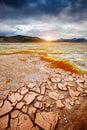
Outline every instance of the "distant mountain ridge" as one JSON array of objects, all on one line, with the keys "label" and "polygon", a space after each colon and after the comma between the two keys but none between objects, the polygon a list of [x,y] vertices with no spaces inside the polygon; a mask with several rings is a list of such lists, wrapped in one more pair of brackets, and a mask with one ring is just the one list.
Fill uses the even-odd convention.
[{"label": "distant mountain ridge", "polygon": [[44,42],[45,40],[37,37],[25,36],[19,35],[15,35],[17,36],[0,36],[0,43],[16,43],[14,42],[22,43],[35,42]]},{"label": "distant mountain ridge", "polygon": [[[0,36],[0,43],[23,43],[36,42],[47,42],[46,40],[38,37],[25,36],[21,35],[18,35],[14,36]],[[79,38],[65,39],[62,38],[60,39],[49,41],[50,42],[87,42],[87,39],[83,38]]]},{"label": "distant mountain ridge", "polygon": [[71,39],[62,39],[54,40],[54,42],[87,42],[87,39],[83,38],[73,38]]}]

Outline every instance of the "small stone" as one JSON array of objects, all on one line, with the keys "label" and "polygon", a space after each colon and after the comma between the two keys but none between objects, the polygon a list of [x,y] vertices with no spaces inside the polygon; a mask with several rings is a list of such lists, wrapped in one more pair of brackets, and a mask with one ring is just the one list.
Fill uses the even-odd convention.
[{"label": "small stone", "polygon": [[39,94],[32,92],[28,94],[24,97],[24,100],[26,101],[26,105],[27,103],[28,105],[33,102],[35,98],[35,97]]},{"label": "small stone", "polygon": [[0,109],[0,116],[1,116],[10,112],[13,108],[10,103],[10,102],[6,100],[4,103],[4,104]]},{"label": "small stone", "polygon": [[57,99],[56,104],[58,108],[63,108],[64,106],[64,104],[60,101],[62,100],[58,100]]},{"label": "small stone", "polygon": [[61,78],[53,77],[51,79],[52,82],[57,83],[61,81]]},{"label": "small stone", "polygon": [[61,91],[62,90],[66,91],[67,89],[67,88],[64,84],[60,83],[58,83],[58,87]]},{"label": "small stone", "polygon": [[17,109],[21,109],[25,103],[23,102],[19,102],[16,106]]},{"label": "small stone", "polygon": [[34,103],[34,107],[37,108],[42,108],[43,106],[43,104],[41,102],[37,101]]},{"label": "small stone", "polygon": [[36,113],[36,115],[35,124],[36,124],[42,128],[42,129],[47,130],[55,130],[56,124],[58,123],[59,115],[58,117],[58,112],[42,112],[40,113]]},{"label": "small stone", "polygon": [[8,127],[8,122],[9,118],[7,114],[6,116],[5,116],[1,118],[0,119],[0,130],[6,130],[4,129]]},{"label": "small stone", "polygon": [[18,116],[20,112],[21,111],[15,110],[11,113],[11,118],[15,118],[18,117]]}]

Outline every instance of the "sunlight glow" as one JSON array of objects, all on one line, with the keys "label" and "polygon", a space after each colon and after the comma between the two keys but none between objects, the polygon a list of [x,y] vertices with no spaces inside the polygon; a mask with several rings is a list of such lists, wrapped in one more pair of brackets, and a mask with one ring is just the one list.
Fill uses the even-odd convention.
[{"label": "sunlight glow", "polygon": [[52,37],[50,36],[46,36],[44,39],[47,41],[52,41]]}]

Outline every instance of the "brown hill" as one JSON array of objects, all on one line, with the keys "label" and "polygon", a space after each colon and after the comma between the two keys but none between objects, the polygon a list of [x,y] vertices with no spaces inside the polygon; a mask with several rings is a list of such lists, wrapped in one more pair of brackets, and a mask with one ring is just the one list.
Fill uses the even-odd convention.
[{"label": "brown hill", "polygon": [[9,37],[5,36],[0,36],[0,43],[16,43],[14,42],[22,43],[35,42],[45,42],[45,40],[37,37],[25,36],[19,35],[15,35],[17,36],[7,36]]}]

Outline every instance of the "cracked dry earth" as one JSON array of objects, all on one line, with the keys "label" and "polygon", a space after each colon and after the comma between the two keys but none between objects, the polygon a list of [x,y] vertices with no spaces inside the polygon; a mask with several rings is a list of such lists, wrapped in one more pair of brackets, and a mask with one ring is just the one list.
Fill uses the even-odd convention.
[{"label": "cracked dry earth", "polygon": [[72,74],[68,72],[57,71],[51,75],[44,81],[33,81],[35,82],[30,81],[26,83],[18,88],[17,88],[6,90],[0,93],[0,130],[87,130],[87,76],[86,74],[80,75],[76,74]]}]

